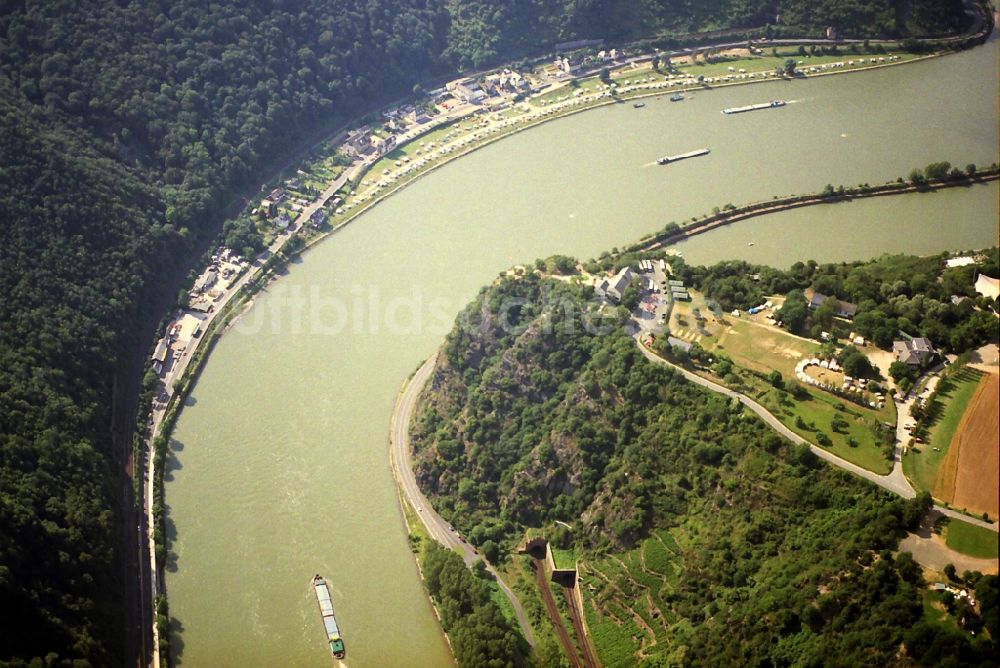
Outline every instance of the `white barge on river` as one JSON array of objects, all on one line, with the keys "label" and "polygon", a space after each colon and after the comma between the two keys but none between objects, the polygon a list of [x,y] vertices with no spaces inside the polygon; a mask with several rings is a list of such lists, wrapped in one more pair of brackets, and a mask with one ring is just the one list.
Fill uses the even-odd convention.
[{"label": "white barge on river", "polygon": [[661,165],[665,165],[685,159],[705,155],[711,153],[707,147],[673,156],[666,156],[658,159],[657,163]]},{"label": "white barge on river", "polygon": [[347,652],[335,618],[328,586],[324,578],[317,574],[312,580],[330,650],[334,657],[342,660]]},{"label": "white barge on river", "polygon": [[723,109],[722,113],[729,115],[758,110],[767,109],[786,106],[787,102],[783,100],[775,100],[765,103],[761,103],[739,107],[727,108]]}]

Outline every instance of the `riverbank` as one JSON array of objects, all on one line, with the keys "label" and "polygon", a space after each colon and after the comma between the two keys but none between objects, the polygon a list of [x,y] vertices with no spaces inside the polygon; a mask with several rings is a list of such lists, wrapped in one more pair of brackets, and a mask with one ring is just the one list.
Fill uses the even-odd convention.
[{"label": "riverbank", "polygon": [[[406,512],[401,503],[407,503],[417,511],[417,515],[428,536],[443,546],[460,554],[468,566],[481,559],[476,550],[447,523],[436,511],[420,490],[412,471],[409,426],[421,391],[433,374],[437,358],[436,354],[423,363],[400,390],[390,421],[390,465],[401,502],[400,511],[406,520]],[[529,645],[534,646],[534,634],[520,601],[491,565],[484,559],[485,568],[495,579],[501,591],[509,600],[522,633]]]},{"label": "riverbank", "polygon": [[[911,59],[847,69],[833,70],[797,77],[748,79],[707,83],[692,83],[670,89],[639,87],[621,93],[574,98],[543,108],[532,107],[530,102],[523,103],[526,108],[524,115],[505,120],[509,125],[498,129],[496,125],[486,126],[481,132],[497,134],[475,139],[469,144],[454,149],[413,173],[392,182],[383,193],[378,193],[379,187],[359,193],[358,198],[369,197],[361,201],[345,199],[345,204],[351,203],[353,209],[342,214],[342,219],[334,225],[330,231],[310,235],[305,247],[311,247],[317,241],[339,230],[387,198],[439,168],[503,139],[552,121],[587,111],[640,99],[668,96],[672,93],[708,92],[742,86],[780,81],[805,81],[820,77],[860,73],[921,62],[952,53],[944,52],[919,56]],[[352,165],[346,172],[357,171],[352,176],[352,182],[360,183],[373,171],[377,161],[360,170]],[[456,123],[481,114],[484,110],[474,107],[467,114],[450,118],[447,123]],[[419,141],[423,135],[417,135],[394,149],[401,150]]]},{"label": "riverbank", "polygon": [[[377,230],[378,234],[371,241],[367,242],[381,247],[380,254],[376,254],[371,257],[365,256],[367,258],[365,262],[369,264],[383,262],[379,258],[391,257],[394,258],[391,264],[396,265],[395,258],[400,256],[392,254],[400,252],[393,244],[392,240],[401,236],[410,239],[409,250],[415,250],[414,242],[406,232],[405,228],[392,227],[388,232],[380,227],[377,227],[372,230]],[[182,453],[180,456],[184,461],[188,468],[188,472],[181,472],[179,477],[184,478],[191,476],[195,471],[203,466],[202,460],[191,457],[186,457]],[[335,346],[324,344],[324,350],[315,352],[321,353],[317,358],[315,366],[317,370],[321,367],[326,369],[326,365],[321,364],[321,361],[331,359],[333,353],[332,348],[342,348],[343,346],[339,343]],[[279,357],[287,361],[292,352],[289,348],[290,339],[288,342],[275,340],[274,345],[288,346],[280,348],[276,347],[272,347],[273,353],[273,357]],[[369,247],[355,244],[359,235],[352,234],[343,240],[343,245],[339,239],[336,247],[341,248],[346,243],[347,253],[353,253],[358,249]],[[401,281],[412,281],[416,280],[412,274],[413,270],[411,269],[406,276],[396,276],[391,267],[380,267],[379,272],[380,275],[386,274],[387,269],[394,278],[394,283],[398,284]],[[334,278],[326,277],[323,280],[328,283],[332,280],[338,282],[340,286],[340,290],[345,291],[352,286],[350,281],[354,279],[350,276],[344,277],[337,274]],[[201,443],[189,434],[182,436],[183,440],[187,441],[189,446],[187,454],[191,455],[197,450],[201,450]],[[412,369],[412,361],[408,361],[407,363],[394,371],[394,379],[393,384],[398,385],[398,380],[406,375],[409,370]],[[378,337],[385,339],[378,344],[383,351],[381,354],[392,354],[391,350],[387,350],[392,347],[392,340],[388,337]],[[187,611],[186,614],[182,616],[187,625],[192,628],[203,625],[195,620],[194,616],[187,616]],[[368,436],[361,438],[351,437],[351,441],[359,446],[367,439],[376,438],[380,439],[384,436],[376,435],[374,437]],[[194,660],[194,655],[190,650],[200,642],[195,639],[194,635],[190,635],[188,644],[189,648],[188,654]],[[531,253],[536,252],[535,248],[537,244],[527,246],[523,246],[521,250],[515,250],[514,253]],[[366,354],[365,349],[357,348],[350,351],[353,358],[362,357]],[[289,434],[288,437],[294,439],[296,444],[296,449],[301,449],[302,445],[300,442],[301,434],[298,433],[294,434]],[[631,231],[624,234],[625,238],[637,238],[643,231],[636,232]],[[636,219],[639,220],[648,221],[656,219],[655,215],[648,216],[644,215]],[[599,246],[595,246],[595,248],[609,248],[613,242],[602,242]],[[336,398],[337,395],[331,395],[331,401],[335,404],[343,401],[343,397]],[[225,438],[222,434],[219,434],[219,438],[215,440],[215,445],[220,445]],[[344,263],[343,252],[337,254],[338,258],[336,262],[342,264]],[[363,402],[367,405],[371,404],[371,397],[365,394]],[[280,392],[283,390],[273,388],[273,383],[269,383],[269,387],[272,394],[276,392]],[[201,405],[208,406],[205,395],[199,398]],[[345,361],[338,358],[338,363],[340,368],[346,368]],[[359,233],[369,237],[366,231],[369,228],[360,228]],[[329,387],[331,385],[336,385],[336,383],[324,385],[324,391],[336,389]],[[697,208],[701,210],[705,210],[705,203],[700,203]],[[288,406],[282,407],[282,414],[288,413]],[[482,237],[484,243],[490,243],[488,240],[488,235]],[[420,237],[419,242],[423,244],[427,237]],[[206,386],[205,393],[209,394],[213,391]],[[185,534],[187,531],[187,524],[181,527]],[[181,499],[176,497],[177,505],[181,505]],[[279,274],[281,269],[275,268],[275,275]],[[360,409],[356,406],[350,410],[356,412]],[[264,373],[274,374],[274,370],[261,372]],[[174,516],[175,521],[181,522],[181,518]],[[387,416],[391,410],[385,410],[383,414]],[[509,234],[521,234],[515,230]],[[371,281],[371,278],[361,278],[362,281],[367,280]],[[304,545],[300,545],[300,549],[306,549]],[[631,115],[632,111],[622,115]],[[298,400],[290,403],[299,404]],[[487,261],[492,264],[495,259]],[[325,410],[330,411],[329,405]],[[185,566],[184,571],[190,570]],[[632,118],[640,118],[637,115]],[[420,221],[413,219],[415,223]],[[366,375],[371,371],[365,371]],[[277,378],[271,378],[273,382]],[[302,420],[301,415],[297,419]],[[297,270],[296,274],[302,273]],[[528,247],[528,251],[523,249]],[[394,391],[394,387],[389,391]],[[328,549],[325,545],[323,549]],[[718,116],[717,113],[712,116]],[[313,551],[309,554],[315,554]],[[805,184],[807,188],[810,186]],[[763,192],[767,192],[766,188]],[[387,257],[386,253],[390,254]],[[242,437],[245,441],[245,436]],[[206,411],[210,409],[205,408]],[[268,280],[274,276],[271,276]]]},{"label": "riverbank", "polygon": [[873,187],[854,187],[835,192],[793,196],[754,203],[716,213],[706,214],[700,219],[669,233],[660,235],[625,248],[622,252],[651,251],[726,225],[757,217],[788,210],[821,204],[831,204],[875,197],[919,193],[927,193],[949,188],[970,187],[1000,179],[1000,171],[995,166],[977,171],[973,176],[931,182],[920,185],[896,181]]}]

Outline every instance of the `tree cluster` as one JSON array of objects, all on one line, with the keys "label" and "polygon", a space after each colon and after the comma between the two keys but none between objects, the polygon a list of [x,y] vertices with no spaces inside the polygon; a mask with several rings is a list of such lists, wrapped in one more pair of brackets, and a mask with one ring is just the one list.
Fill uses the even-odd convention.
[{"label": "tree cluster", "polygon": [[[791,332],[819,338],[821,331],[852,330],[886,349],[902,334],[928,337],[937,347],[960,354],[997,336],[997,322],[990,310],[996,306],[973,290],[976,271],[992,276],[998,275],[997,247],[984,252],[980,262],[963,267],[946,268],[943,261],[946,255],[923,257],[904,255],[887,255],[874,260],[843,263],[796,262],[786,271],[739,261],[725,261],[709,267],[690,267],[677,257],[671,260],[675,273],[727,310],[734,308],[744,309],[764,303],[768,295],[786,295],[784,305],[776,315]],[[852,303],[859,307],[851,325],[840,324],[836,317],[840,302]],[[814,310],[809,309],[804,293],[807,288],[830,298]]]},{"label": "tree cluster", "polygon": [[[148,343],[140,338],[141,306],[158,298],[199,241],[216,232],[226,206],[316,136],[378,104],[412,92],[416,82],[455,74],[460,68],[517,57],[563,40],[585,37],[624,38],[666,29],[688,30],[761,24],[769,18],[768,2],[725,0],[697,4],[658,0],[629,5],[611,1],[325,0],[242,2],[55,0],[43,3],[6,3],[0,15],[0,274],[4,297],[0,302],[0,394],[0,617],[7,631],[0,636],[0,660],[27,661],[51,654],[51,662],[78,660],[97,665],[119,663],[120,605],[117,478],[125,463],[112,450],[109,429],[113,388],[128,386],[127,359]],[[224,228],[225,242],[245,255],[260,250],[260,240],[245,220]]]},{"label": "tree cluster", "polygon": [[433,542],[426,546],[421,563],[425,584],[439,612],[444,630],[448,633],[455,658],[460,667],[504,668],[523,665],[526,652],[526,643],[519,632],[505,616],[495,601],[491,599],[490,587],[487,580],[490,576],[480,561],[470,570],[458,554]]},{"label": "tree cluster", "polygon": [[[926,493],[911,502],[895,497],[824,463],[807,449],[784,441],[735,402],[693,386],[665,368],[645,360],[620,326],[599,333],[578,323],[592,304],[585,289],[528,276],[504,279],[478,296],[450,335],[430,389],[422,397],[423,414],[414,428],[417,474],[436,507],[475,544],[510,547],[527,526],[554,528],[557,519],[574,527],[551,536],[561,547],[575,546],[584,560],[627,552],[655,532],[677,527],[688,538],[659,589],[610,572],[585,594],[613,607],[651,601],[672,620],[670,645],[635,642],[652,666],[683,646],[684,662],[696,665],[823,665],[830,656],[842,657],[845,665],[892,665],[904,643],[914,660],[931,663],[943,650],[922,636],[924,581],[910,554],[892,554],[905,530],[915,528],[932,502]],[[948,647],[974,660],[991,656],[992,639],[948,630]],[[514,330],[501,328],[502,312],[512,301],[520,305]]]}]

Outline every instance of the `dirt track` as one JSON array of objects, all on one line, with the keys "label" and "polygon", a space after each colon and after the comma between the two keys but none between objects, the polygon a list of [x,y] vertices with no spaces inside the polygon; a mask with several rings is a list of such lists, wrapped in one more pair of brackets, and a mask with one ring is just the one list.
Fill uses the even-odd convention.
[{"label": "dirt track", "polygon": [[1000,375],[994,371],[983,376],[969,405],[964,413],[950,445],[948,455],[942,466],[938,482],[934,490],[937,497],[949,501],[953,506],[966,509],[977,514],[987,512],[993,518],[1000,516],[1000,500],[998,496],[1000,481],[1000,381]]}]

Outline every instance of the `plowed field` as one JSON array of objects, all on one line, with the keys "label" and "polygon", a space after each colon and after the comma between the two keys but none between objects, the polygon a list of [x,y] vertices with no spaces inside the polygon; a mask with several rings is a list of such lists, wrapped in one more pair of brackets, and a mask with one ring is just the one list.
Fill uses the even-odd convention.
[{"label": "plowed field", "polygon": [[958,426],[950,444],[947,456],[939,472],[933,494],[955,506],[977,513],[987,512],[994,519],[1000,516],[1000,502],[997,497],[1000,484],[1000,374],[995,372],[984,374]]}]

